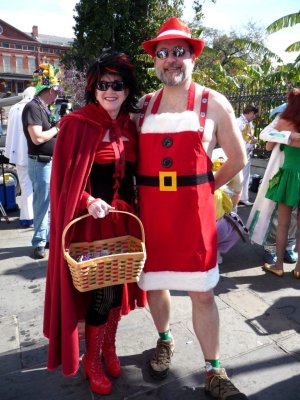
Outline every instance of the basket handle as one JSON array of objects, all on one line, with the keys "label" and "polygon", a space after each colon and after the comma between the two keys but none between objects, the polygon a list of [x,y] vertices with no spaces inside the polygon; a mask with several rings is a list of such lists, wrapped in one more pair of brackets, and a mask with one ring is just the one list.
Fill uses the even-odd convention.
[{"label": "basket handle", "polygon": [[[82,216],[81,216],[70,221],[65,227],[63,231],[62,238],[62,247],[64,251],[66,250],[65,247],[65,239],[67,232],[72,225],[81,220],[90,216],[92,216],[90,214],[86,214]],[[109,209],[109,213],[117,213],[126,214],[136,219],[139,224],[141,231],[142,238],[142,242],[145,243],[145,233],[143,225],[140,219],[135,215],[131,213],[126,211],[122,211],[113,209]]]}]

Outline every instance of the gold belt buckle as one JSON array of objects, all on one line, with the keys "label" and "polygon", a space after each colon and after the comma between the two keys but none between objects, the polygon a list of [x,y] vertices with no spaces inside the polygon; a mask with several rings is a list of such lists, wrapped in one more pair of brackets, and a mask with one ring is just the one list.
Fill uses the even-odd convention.
[{"label": "gold belt buckle", "polygon": [[[160,191],[177,191],[177,174],[175,171],[169,172],[163,171],[159,171],[159,187]],[[167,181],[167,180],[169,180],[165,178],[170,178],[171,181],[169,185]]]}]

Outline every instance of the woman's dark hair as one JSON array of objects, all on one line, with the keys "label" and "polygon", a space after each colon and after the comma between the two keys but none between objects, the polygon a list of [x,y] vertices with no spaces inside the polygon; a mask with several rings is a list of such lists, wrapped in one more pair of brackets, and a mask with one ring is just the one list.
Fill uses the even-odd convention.
[{"label": "woman's dark hair", "polygon": [[141,111],[137,106],[139,96],[139,92],[136,77],[135,70],[127,55],[123,53],[113,50],[107,50],[101,54],[99,58],[92,64],[90,66],[87,72],[85,95],[86,103],[96,103],[95,91],[97,82],[100,80],[103,75],[108,74],[121,76],[125,86],[129,91],[129,93],[121,108],[127,112],[136,113]]},{"label": "woman's dark hair", "polygon": [[286,109],[284,110],[280,116],[280,118],[287,120],[291,122],[295,125],[297,132],[300,132],[300,87],[299,87],[291,89],[288,93],[288,103]]}]

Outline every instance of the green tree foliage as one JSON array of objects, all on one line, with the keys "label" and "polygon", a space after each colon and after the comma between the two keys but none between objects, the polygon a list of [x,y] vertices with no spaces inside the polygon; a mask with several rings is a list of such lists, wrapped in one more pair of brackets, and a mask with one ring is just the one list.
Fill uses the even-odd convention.
[{"label": "green tree foliage", "polygon": [[250,91],[273,87],[284,87],[296,85],[300,78],[299,73],[299,68],[294,64],[284,65],[282,60],[274,53],[269,50],[264,44],[267,33],[262,27],[251,21],[246,24],[242,32],[232,31],[228,34],[216,29],[206,28],[202,25],[202,21],[194,19],[193,24],[193,34],[200,32],[205,41],[206,46],[201,56],[196,62],[194,77],[197,81],[224,93],[226,92],[239,90],[240,87]]},{"label": "green tree foliage", "polygon": [[202,35],[206,44],[204,51],[200,58],[196,61],[195,74],[196,80],[220,91],[225,92],[232,90],[236,90],[242,84],[253,88],[261,82],[261,75],[264,70],[260,67],[268,60],[281,61],[278,56],[267,49],[264,45],[265,34],[262,28],[255,23],[250,21],[245,27],[244,33],[232,31],[228,34],[218,30],[201,26],[201,21],[194,21],[193,27],[198,31],[202,30]]},{"label": "green tree foliage", "polygon": [[[142,93],[156,90],[161,84],[156,78],[151,57],[146,54],[141,46],[141,42],[155,37],[162,23],[170,17],[175,16],[182,18],[185,0],[80,0],[75,7],[76,12],[74,29],[75,37],[74,45],[69,52],[65,54],[63,61],[66,66],[66,70],[71,69],[73,77],[76,81],[76,70],[80,75],[81,80],[86,66],[100,54],[103,48],[113,47],[128,54],[136,67]],[[194,77],[196,81],[222,92],[237,90],[242,86],[247,89],[256,90],[264,87],[284,86],[291,85],[299,79],[299,69],[295,65],[283,65],[282,60],[264,46],[267,31],[250,20],[241,32],[233,31],[227,34],[216,29],[204,28],[205,17],[202,11],[203,0],[193,0],[193,8],[195,13],[193,21],[187,21],[194,37],[203,37],[206,43],[205,48],[200,58],[196,62]],[[275,22],[272,29],[280,29],[284,27],[293,25],[299,22],[299,13],[293,14]],[[70,81],[69,87],[74,86]],[[209,0],[214,3],[218,0]]]},{"label": "green tree foliage", "polygon": [[[295,25],[300,23],[300,12],[290,14],[282,17],[275,21],[267,27],[267,32],[271,34],[285,28],[295,26]],[[297,42],[290,44],[286,50],[287,52],[300,51],[300,41],[297,41]],[[295,63],[295,67],[296,65],[299,71],[300,59],[300,55],[296,58]]]},{"label": "green tree foliage", "polygon": [[151,58],[147,56],[141,46],[141,42],[155,37],[158,30],[162,23],[171,16],[182,17],[183,0],[109,0],[80,0],[75,7],[77,14],[74,18],[75,22],[74,30],[75,34],[75,38],[73,46],[63,59],[67,69],[74,64],[78,70],[82,70],[94,59],[99,55],[104,48],[112,47],[129,55],[136,67],[140,84],[143,91],[148,91],[157,86],[155,79],[151,78],[147,72],[148,68],[153,66]]}]

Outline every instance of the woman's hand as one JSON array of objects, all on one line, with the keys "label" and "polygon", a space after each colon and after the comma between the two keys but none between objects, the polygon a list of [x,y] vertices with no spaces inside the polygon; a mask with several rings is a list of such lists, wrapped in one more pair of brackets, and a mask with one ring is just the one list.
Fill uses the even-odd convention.
[{"label": "woman's hand", "polygon": [[87,207],[88,213],[96,219],[99,218],[103,218],[108,214],[110,209],[115,209],[103,200],[99,198],[95,199],[90,197],[87,201]]}]

